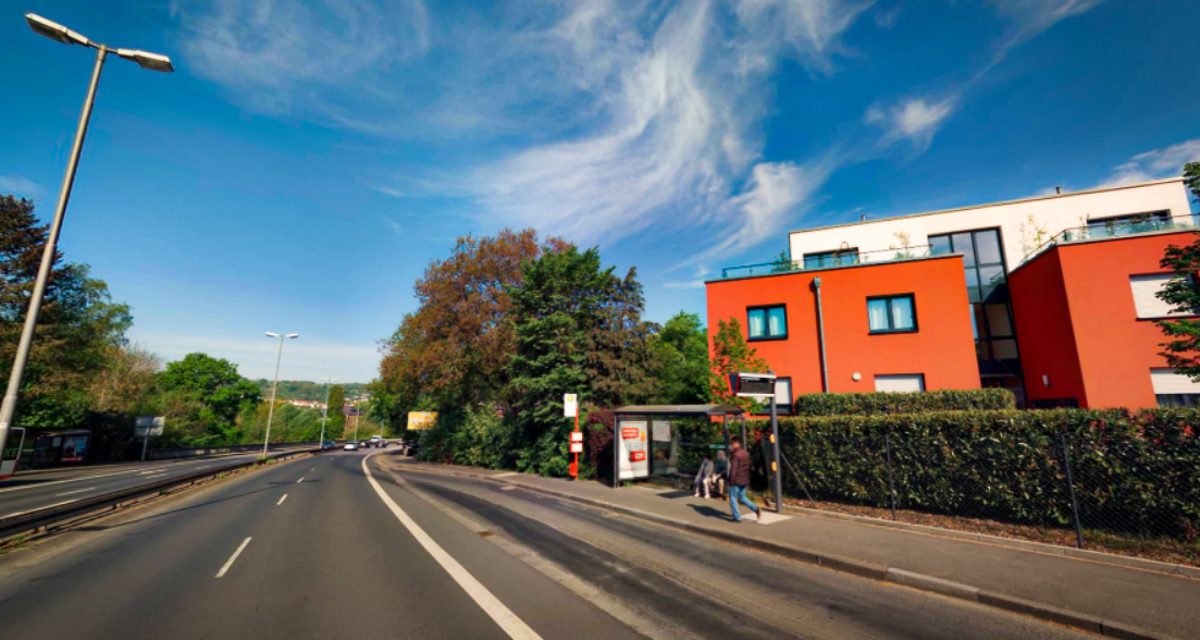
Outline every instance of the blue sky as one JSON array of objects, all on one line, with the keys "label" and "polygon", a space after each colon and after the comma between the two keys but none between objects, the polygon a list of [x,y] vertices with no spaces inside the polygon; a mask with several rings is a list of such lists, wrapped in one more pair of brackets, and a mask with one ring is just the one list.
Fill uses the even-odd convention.
[{"label": "blue sky", "polygon": [[232,359],[250,376],[270,376],[274,348],[262,331],[300,331],[285,353],[283,377],[366,381],[376,372],[376,346],[415,305],[411,286],[430,260],[446,255],[457,235],[531,226],[601,250],[611,265],[639,268],[651,320],[705,308],[702,281],[724,266],[768,260],[785,248],[787,229],[1032,195],[1060,185],[1070,189],[1177,174],[1183,161],[1200,158],[1200,89],[1193,62],[1200,59],[1200,5],[1190,0],[874,0],[511,1],[507,3],[344,0],[28,1],[0,12],[0,68],[8,91],[0,106],[0,189],[33,197],[47,217],[51,212],[92,61],[90,53],[33,35],[20,16],[32,10],[107,44],[167,53],[178,72],[162,76],[113,57],[106,66],[61,245],[69,259],[88,263],[134,311],[133,340],[169,359],[197,350]]}]

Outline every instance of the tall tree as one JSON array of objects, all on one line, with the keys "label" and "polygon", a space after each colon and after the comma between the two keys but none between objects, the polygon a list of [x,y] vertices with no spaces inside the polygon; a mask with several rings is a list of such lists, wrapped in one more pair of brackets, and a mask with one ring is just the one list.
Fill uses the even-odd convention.
[{"label": "tall tree", "polygon": [[373,395],[392,404],[388,411],[390,422],[398,425],[407,411],[416,408],[450,410],[496,398],[507,383],[506,366],[515,349],[513,327],[506,319],[511,308],[509,288],[521,282],[523,264],[537,257],[545,248],[561,244],[554,239],[541,246],[533,229],[517,233],[505,229],[494,237],[477,238],[470,236],[459,238],[449,258],[432,262],[414,288],[420,307],[405,317],[401,325],[385,345],[385,355],[380,366],[380,379],[372,385]]},{"label": "tall tree", "polygon": [[[1200,236],[1192,244],[1185,246],[1169,246],[1161,262],[1161,266],[1177,274],[1158,294],[1159,298],[1171,305],[1174,311],[1192,316],[1157,321],[1167,339],[1162,345],[1164,349],[1161,353],[1170,365],[1196,380],[1200,380],[1200,319],[1193,317],[1200,312],[1200,285],[1197,281],[1197,275],[1200,271]],[[1200,162],[1191,162],[1184,165],[1183,176],[1195,202],[1200,203]]]},{"label": "tall tree", "polygon": [[151,405],[157,392],[156,374],[161,366],[159,358],[152,353],[136,346],[116,346],[110,348],[104,366],[92,384],[89,391],[92,399],[92,408],[97,411],[120,414],[135,414],[143,412]]},{"label": "tall tree", "polygon": [[159,377],[159,384],[166,396],[166,405],[182,412],[199,412],[195,415],[167,414],[168,423],[178,420],[188,424],[204,425],[204,436],[213,442],[227,442],[239,440],[236,430],[238,414],[246,407],[256,405],[261,399],[259,388],[255,383],[242,377],[233,363],[201,353],[192,353],[177,361],[169,363]]},{"label": "tall tree", "polygon": [[681,311],[667,321],[649,341],[649,376],[652,381],[653,391],[650,401],[666,404],[698,404],[707,402],[709,398],[709,370],[707,336],[698,315]]},{"label": "tall tree", "polygon": [[326,432],[328,438],[333,439],[340,438],[343,432],[345,423],[345,417],[343,411],[345,403],[345,386],[338,384],[331,387],[329,391],[327,412],[327,425]]},{"label": "tall tree", "polygon": [[525,266],[522,285],[510,289],[517,348],[510,364],[510,395],[518,431],[516,440],[521,449],[517,467],[560,476],[566,471],[566,432],[569,422],[562,414],[562,393],[576,392],[582,401],[605,405],[620,405],[643,384],[645,344],[650,329],[641,319],[641,288],[632,269],[623,279],[613,274],[613,268],[603,268],[597,249],[580,252],[574,247],[548,252]]},{"label": "tall tree", "polygon": [[751,403],[747,399],[734,397],[729,386],[729,375],[738,372],[765,372],[768,367],[766,361],[757,355],[756,350],[749,346],[744,336],[739,321],[734,318],[718,321],[718,330],[712,339],[712,352],[710,360],[710,396],[713,402],[733,404],[749,407]]},{"label": "tall tree", "polygon": [[[79,425],[91,404],[89,388],[105,365],[112,349],[125,345],[124,335],[131,322],[128,306],[113,303],[105,282],[91,278],[87,266],[65,262],[59,252],[55,257],[25,373],[17,419],[18,424],[36,428],[64,428]],[[47,226],[37,224],[32,201],[0,195],[0,370],[10,371],[47,235]]]}]

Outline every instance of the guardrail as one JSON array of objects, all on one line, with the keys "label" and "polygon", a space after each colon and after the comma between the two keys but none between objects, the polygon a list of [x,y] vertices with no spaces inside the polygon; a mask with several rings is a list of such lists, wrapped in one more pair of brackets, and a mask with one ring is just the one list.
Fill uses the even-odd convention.
[{"label": "guardrail", "polygon": [[[263,449],[261,444],[252,444],[248,445],[237,445],[206,447],[184,447],[152,449],[147,452],[147,460],[157,460],[172,459],[229,453],[250,452]],[[273,443],[269,446],[274,449],[284,447],[301,447],[306,446],[319,447],[320,443],[315,442],[281,443]]]},{"label": "guardrail", "polygon": [[[257,459],[235,463],[215,469],[210,469],[158,480],[80,499],[69,504],[51,505],[0,519],[0,541],[22,533],[50,527],[71,517],[109,506],[114,506],[122,502],[162,492],[168,489],[214,477],[227,472],[259,464]],[[277,460],[307,453],[320,452],[319,448],[309,449],[297,449],[275,452],[267,456],[267,460]]]},{"label": "guardrail", "polygon": [[751,276],[792,273],[802,271],[813,271],[860,265],[903,261],[929,257],[933,255],[931,247],[927,245],[910,246],[871,251],[859,251],[855,249],[838,250],[819,254],[809,254],[798,260],[779,259],[774,261],[721,268],[721,279],[741,278]]}]

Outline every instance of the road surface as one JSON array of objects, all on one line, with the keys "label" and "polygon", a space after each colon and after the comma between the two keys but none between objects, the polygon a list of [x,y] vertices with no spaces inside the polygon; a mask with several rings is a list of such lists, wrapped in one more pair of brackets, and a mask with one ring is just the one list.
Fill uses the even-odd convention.
[{"label": "road surface", "polygon": [[567,502],[478,480],[412,473],[398,457],[368,451],[332,453],[286,462],[98,523],[84,530],[0,558],[0,636],[15,638],[281,638],[632,638],[636,637],[791,638],[1074,638],[1083,636],[1067,629],[972,604],[794,563]]},{"label": "road surface", "polygon": [[[238,454],[108,465],[68,467],[22,472],[0,481],[0,519],[20,515],[45,507],[65,505],[105,493],[156,482],[205,470],[215,471],[236,466],[258,457],[261,451]],[[284,451],[290,448],[271,448],[272,452]]]}]

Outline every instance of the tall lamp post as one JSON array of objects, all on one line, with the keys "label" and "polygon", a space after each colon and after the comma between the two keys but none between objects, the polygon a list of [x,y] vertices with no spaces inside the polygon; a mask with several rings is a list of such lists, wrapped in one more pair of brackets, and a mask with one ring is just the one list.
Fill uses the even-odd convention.
[{"label": "tall lamp post", "polygon": [[59,235],[86,133],[103,64],[108,53],[133,61],[144,68],[162,72],[174,71],[168,56],[132,49],[114,49],[94,41],[64,26],[32,13],[26,13],[25,20],[36,33],[64,44],[75,44],[96,49],[97,53],[93,72],[84,102],[61,188],[57,205],[41,260],[2,404],[0,404],[0,450],[3,450],[8,430],[16,412],[19,392],[46,286],[54,260]]},{"label": "tall lamp post", "polygon": [[331,385],[336,382],[336,379],[323,377],[322,380],[325,384],[326,388],[326,393],[324,406],[322,415],[321,430],[321,434],[319,443],[319,447],[323,450],[326,434],[326,428],[328,413]]},{"label": "tall lamp post", "polygon": [[267,331],[266,336],[273,339],[277,338],[279,342],[277,354],[277,358],[268,415],[268,421],[264,438],[264,442],[262,456],[267,456],[271,428],[273,419],[273,412],[276,400],[276,396],[283,346],[285,339],[295,339],[299,337],[300,333],[292,333],[284,334]]}]

